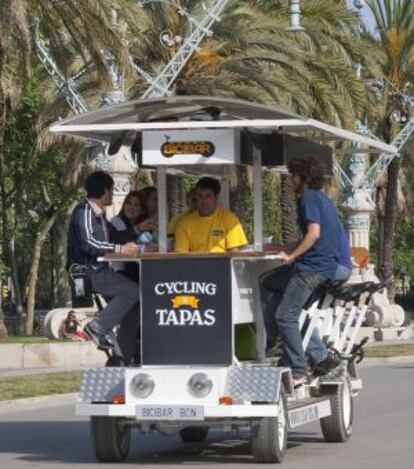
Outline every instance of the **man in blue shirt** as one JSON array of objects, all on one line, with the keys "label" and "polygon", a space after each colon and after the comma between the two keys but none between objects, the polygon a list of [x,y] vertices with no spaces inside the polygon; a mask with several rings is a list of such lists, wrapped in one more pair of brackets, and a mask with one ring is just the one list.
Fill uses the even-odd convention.
[{"label": "man in blue shirt", "polygon": [[[330,199],[321,191],[325,170],[323,162],[314,156],[294,158],[288,165],[295,193],[298,197],[298,216],[303,237],[301,241],[292,246],[284,247],[280,253],[285,265],[264,275],[261,280],[261,292],[268,336],[272,336],[272,320],[274,320],[278,333],[282,340],[284,352],[280,364],[291,367],[295,385],[303,384],[306,380],[307,362],[302,345],[302,339],[298,320],[303,307],[314,291],[328,281],[335,278],[339,260],[339,235],[340,223],[336,208]],[[323,375],[339,365],[340,361],[330,354],[318,334],[314,333],[308,347],[307,354],[311,358],[316,374]],[[269,318],[269,313],[274,316]]]}]

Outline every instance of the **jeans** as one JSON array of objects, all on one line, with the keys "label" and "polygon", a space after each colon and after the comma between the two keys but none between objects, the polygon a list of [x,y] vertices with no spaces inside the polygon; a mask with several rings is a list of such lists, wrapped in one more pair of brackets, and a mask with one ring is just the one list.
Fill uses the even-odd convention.
[{"label": "jeans", "polygon": [[[301,375],[306,374],[307,362],[302,345],[302,338],[298,323],[300,314],[306,302],[315,290],[326,281],[325,277],[317,273],[311,272],[295,271],[292,266],[282,266],[263,275],[260,281],[260,288],[265,325],[269,341],[275,340],[277,334],[282,338],[284,352],[279,365],[290,366],[294,375]],[[310,340],[306,354],[316,363],[323,361],[327,354],[327,348],[315,330]]]},{"label": "jeans", "polygon": [[334,279],[332,280],[337,281],[344,281],[348,280],[352,273],[352,270],[340,264],[339,264],[335,273]]},{"label": "jeans", "polygon": [[111,298],[106,307],[102,310],[94,321],[99,330],[105,333],[110,332],[115,326],[120,325],[117,337],[120,348],[128,363],[134,354],[136,338],[140,321],[139,314],[139,288],[137,284],[124,276],[107,267],[91,273],[91,282],[93,291]]}]

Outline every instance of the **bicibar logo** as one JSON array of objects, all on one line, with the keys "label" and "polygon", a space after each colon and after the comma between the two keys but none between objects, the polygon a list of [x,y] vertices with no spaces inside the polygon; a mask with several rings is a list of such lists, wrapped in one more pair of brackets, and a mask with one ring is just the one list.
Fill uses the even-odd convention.
[{"label": "bicibar logo", "polygon": [[161,147],[161,152],[163,156],[167,158],[171,158],[177,155],[200,155],[207,158],[212,156],[215,152],[215,146],[212,142],[206,141],[170,141],[171,136],[165,135],[166,141]]}]

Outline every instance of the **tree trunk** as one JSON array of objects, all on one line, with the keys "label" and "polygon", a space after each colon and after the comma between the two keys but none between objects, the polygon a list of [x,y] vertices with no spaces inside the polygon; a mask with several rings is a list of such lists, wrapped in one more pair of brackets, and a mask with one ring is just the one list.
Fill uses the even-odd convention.
[{"label": "tree trunk", "polygon": [[281,198],[282,220],[282,236],[283,244],[290,244],[296,242],[300,239],[300,232],[298,224],[297,205],[296,197],[295,196],[290,175],[286,174],[282,174],[281,179]]},{"label": "tree trunk", "polygon": [[181,176],[178,181],[179,189],[179,200],[180,212],[184,211],[188,208],[187,205],[187,193],[185,185],[184,180]]},{"label": "tree trunk", "polygon": [[[5,196],[6,189],[5,186],[5,169],[4,146],[4,137],[6,114],[6,103],[4,97],[3,91],[0,87],[0,186],[1,218],[3,226],[3,241],[1,253],[2,255],[1,260],[5,260],[5,257],[7,249],[7,239],[5,238],[7,217],[6,215]],[[0,304],[0,338],[7,337],[7,330],[4,321],[2,306]]]},{"label": "tree trunk", "polygon": [[53,302],[52,300],[53,307],[65,307],[68,303],[70,299],[70,290],[67,272],[66,270],[67,248],[67,225],[66,220],[60,219],[55,223],[51,231],[54,246],[53,259],[54,280],[53,285]]},{"label": "tree trunk", "polygon": [[0,277],[0,340],[7,338],[8,334],[8,332],[4,322],[4,317],[2,303],[2,282]]},{"label": "tree trunk", "polygon": [[375,200],[376,200],[376,205],[377,229],[377,273],[379,276],[379,269],[383,262],[383,251],[384,219],[384,214],[385,200],[386,190],[385,183],[386,182],[382,181],[377,188]]},{"label": "tree trunk", "polygon": [[20,336],[24,331],[24,310],[19,278],[18,269],[15,250],[14,238],[12,238],[9,247],[7,255],[10,265],[12,281],[17,320],[17,332]]},{"label": "tree trunk", "polygon": [[168,215],[170,219],[177,214],[182,210],[180,202],[180,188],[179,183],[180,178],[176,176],[171,175],[167,175],[167,193],[168,211]]},{"label": "tree trunk", "polygon": [[235,213],[241,222],[246,232],[249,233],[249,228],[246,224],[247,217],[246,214],[246,199],[250,185],[249,177],[247,168],[243,166],[238,165],[233,168],[228,169],[229,173],[230,205],[231,210]]},{"label": "tree trunk", "polygon": [[398,202],[398,187],[401,162],[401,158],[395,157],[389,166],[387,173],[387,188],[385,200],[383,232],[381,250],[381,262],[379,265],[379,273],[380,279],[388,284],[388,294],[391,301],[393,301],[395,294],[395,285],[393,275],[393,259],[394,243],[395,227],[397,218]]},{"label": "tree trunk", "polygon": [[27,315],[25,327],[25,335],[33,335],[34,319],[35,301],[36,289],[38,277],[38,272],[41,254],[42,246],[50,230],[55,222],[57,217],[57,213],[54,213],[47,221],[42,229],[38,232],[34,246],[33,251],[30,270],[27,285]]}]

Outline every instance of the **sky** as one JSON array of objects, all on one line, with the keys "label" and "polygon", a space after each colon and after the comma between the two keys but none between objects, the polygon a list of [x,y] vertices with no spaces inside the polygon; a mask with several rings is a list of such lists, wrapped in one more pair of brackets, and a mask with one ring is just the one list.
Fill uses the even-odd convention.
[{"label": "sky", "polygon": [[[359,10],[362,16],[364,22],[367,27],[370,31],[374,32],[374,20],[370,11],[368,7],[364,6],[361,11]],[[347,0],[348,5],[352,7],[353,7],[353,0]],[[362,1],[364,4],[363,0]]]}]

